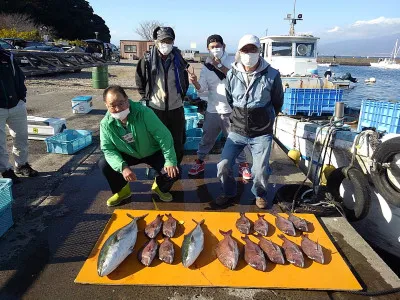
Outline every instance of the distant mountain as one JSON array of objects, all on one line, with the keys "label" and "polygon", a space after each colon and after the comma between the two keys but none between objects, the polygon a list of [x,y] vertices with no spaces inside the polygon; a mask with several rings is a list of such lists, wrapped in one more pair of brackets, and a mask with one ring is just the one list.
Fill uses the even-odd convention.
[{"label": "distant mountain", "polygon": [[328,56],[334,55],[339,56],[368,56],[379,57],[390,56],[397,38],[400,39],[400,34],[394,34],[396,35],[391,35],[379,37],[368,39],[356,40],[352,40],[342,41],[330,43],[324,43],[322,37],[318,45],[318,55],[323,56],[327,55]]}]

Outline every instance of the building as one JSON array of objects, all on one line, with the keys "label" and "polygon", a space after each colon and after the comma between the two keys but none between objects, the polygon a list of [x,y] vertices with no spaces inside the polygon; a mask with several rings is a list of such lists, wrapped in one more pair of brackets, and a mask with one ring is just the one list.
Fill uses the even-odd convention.
[{"label": "building", "polygon": [[138,59],[142,57],[146,51],[149,51],[154,45],[154,41],[136,40],[121,40],[120,43],[120,48],[121,58],[126,59]]}]

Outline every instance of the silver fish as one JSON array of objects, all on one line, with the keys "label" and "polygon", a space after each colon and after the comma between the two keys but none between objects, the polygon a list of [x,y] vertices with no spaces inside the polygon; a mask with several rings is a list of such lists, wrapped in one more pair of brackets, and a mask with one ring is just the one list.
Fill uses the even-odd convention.
[{"label": "silver fish", "polygon": [[244,215],[246,214],[241,212],[240,214],[240,218],[236,220],[236,226],[239,231],[244,234],[249,234],[251,230],[251,221]]},{"label": "silver fish", "polygon": [[303,232],[307,232],[309,231],[308,224],[306,220],[298,217],[294,215],[289,212],[288,213],[289,217],[288,220],[292,222],[296,228],[297,229]]},{"label": "silver fish", "polygon": [[141,263],[146,266],[148,266],[151,264],[157,253],[158,247],[158,242],[154,239],[149,239],[145,244],[140,250],[138,253],[138,258]]},{"label": "silver fish", "polygon": [[239,258],[239,250],[237,242],[232,238],[232,230],[230,230],[226,232],[219,230],[219,231],[224,237],[224,239],[220,241],[219,242],[216,247],[216,251],[217,257],[222,264],[226,267],[231,270],[233,270],[236,268]]},{"label": "silver fish", "polygon": [[286,234],[290,236],[295,236],[296,234],[296,232],[294,226],[292,222],[288,220],[276,213],[271,213],[276,217],[275,222],[277,228]]},{"label": "silver fish", "polygon": [[298,246],[294,243],[286,238],[284,235],[281,234],[277,236],[282,239],[283,243],[282,247],[284,250],[286,258],[289,262],[296,266],[303,268],[304,266],[304,257],[302,252]]},{"label": "silver fish", "polygon": [[104,244],[101,249],[98,257],[97,268],[98,275],[102,277],[108,275],[118,267],[125,259],[128,255],[132,253],[137,239],[138,228],[137,225],[137,221],[147,216],[147,214],[139,217],[134,217],[129,214],[126,215],[133,219],[130,223],[119,229],[109,236]]},{"label": "silver fish", "polygon": [[257,213],[258,218],[254,223],[254,231],[255,231],[260,234],[264,236],[267,236],[268,232],[268,222],[264,219],[264,215],[258,214]]},{"label": "silver fish", "polygon": [[159,215],[161,214],[157,215],[156,219],[150,223],[145,227],[145,233],[150,239],[155,238],[160,231],[161,230],[162,222],[163,224],[162,219],[163,215]]},{"label": "silver fish", "polygon": [[269,240],[264,238],[260,235],[256,235],[256,236],[259,240],[258,244],[263,251],[264,251],[270,261],[276,264],[285,264],[285,260],[281,249],[280,246]]},{"label": "silver fish", "polygon": [[175,234],[176,229],[177,225],[177,220],[174,218],[173,218],[172,214],[166,214],[166,215],[168,219],[165,221],[163,223],[162,231],[164,236],[166,236],[172,238]]},{"label": "silver fish", "polygon": [[241,238],[246,242],[244,249],[244,257],[246,262],[252,267],[257,270],[264,271],[266,270],[266,262],[264,254],[261,248],[256,244],[249,239],[247,235],[246,236]]},{"label": "silver fish", "polygon": [[322,247],[321,246],[317,241],[317,243],[313,241],[308,238],[308,235],[302,235],[301,247],[304,253],[311,259],[321,264],[324,264],[325,260]]},{"label": "silver fish", "polygon": [[159,258],[160,260],[166,262],[164,263],[172,264],[174,259],[174,246],[169,237],[166,237],[159,247]]},{"label": "silver fish", "polygon": [[205,220],[204,219],[199,222],[194,221],[197,225],[191,232],[184,236],[182,247],[182,263],[184,267],[190,267],[195,261],[198,257],[202,251],[204,247],[204,235],[203,231],[201,227]]}]

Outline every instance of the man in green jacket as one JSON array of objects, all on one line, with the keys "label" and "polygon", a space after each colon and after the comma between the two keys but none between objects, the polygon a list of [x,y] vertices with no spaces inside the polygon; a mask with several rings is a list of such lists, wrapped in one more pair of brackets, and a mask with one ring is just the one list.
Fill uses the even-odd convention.
[{"label": "man in green jacket", "polygon": [[100,124],[100,134],[101,146],[104,156],[99,162],[99,166],[108,182],[113,194],[107,201],[107,206],[115,206],[119,204],[125,199],[130,197],[131,193],[129,182],[136,181],[136,176],[130,166],[144,163],[150,166],[158,172],[151,190],[163,201],[168,202],[173,200],[169,190],[177,179],[178,172],[176,154],[174,148],[174,144],[171,133],[163,124],[151,109],[129,99],[122,87],[114,85],[107,88],[102,95],[108,111]]}]

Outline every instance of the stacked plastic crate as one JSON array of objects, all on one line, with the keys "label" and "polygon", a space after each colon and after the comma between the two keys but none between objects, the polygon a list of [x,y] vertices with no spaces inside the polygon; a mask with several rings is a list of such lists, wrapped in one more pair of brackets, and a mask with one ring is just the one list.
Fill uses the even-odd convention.
[{"label": "stacked plastic crate", "polygon": [[12,210],[12,200],[13,200],[11,187],[12,185],[12,181],[13,180],[4,178],[0,179],[0,237],[13,225]]}]

